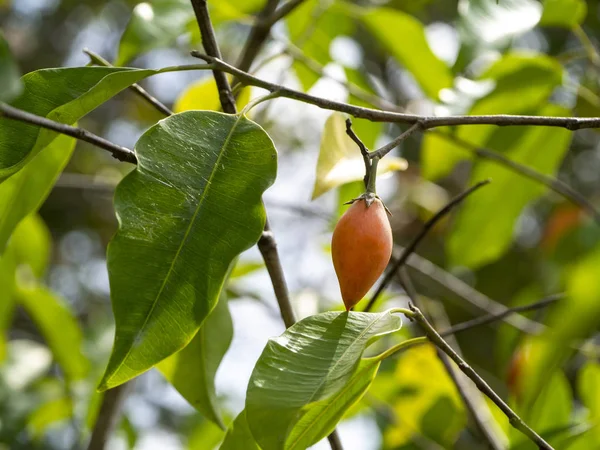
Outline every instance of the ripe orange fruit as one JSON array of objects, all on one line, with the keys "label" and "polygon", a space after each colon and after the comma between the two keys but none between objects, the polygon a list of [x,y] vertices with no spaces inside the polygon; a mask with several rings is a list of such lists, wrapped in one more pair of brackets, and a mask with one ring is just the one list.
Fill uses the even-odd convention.
[{"label": "ripe orange fruit", "polygon": [[358,198],[343,215],[336,226],[332,238],[332,257],[334,266],[340,286],[342,297],[347,310],[349,310],[362,299],[384,271],[391,257],[393,244],[391,228],[384,205],[379,199],[375,198],[369,207],[364,198]]}]

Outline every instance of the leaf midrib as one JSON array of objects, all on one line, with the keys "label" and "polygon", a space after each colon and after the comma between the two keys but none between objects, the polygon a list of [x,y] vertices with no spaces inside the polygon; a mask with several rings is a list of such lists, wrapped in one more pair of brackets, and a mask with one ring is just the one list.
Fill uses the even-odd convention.
[{"label": "leaf midrib", "polygon": [[[145,329],[156,307],[170,277],[176,262],[188,238],[195,221],[208,192],[215,174],[218,170],[219,164],[222,158],[234,132],[243,115],[238,115],[220,150],[219,156],[213,165],[214,169],[206,183],[206,186],[201,196],[185,234],[173,259],[159,291],[154,300],[146,319],[133,338],[134,343]],[[127,352],[117,367],[115,368],[111,377],[107,379],[107,384],[118,372],[130,355],[133,349],[131,344]]]}]

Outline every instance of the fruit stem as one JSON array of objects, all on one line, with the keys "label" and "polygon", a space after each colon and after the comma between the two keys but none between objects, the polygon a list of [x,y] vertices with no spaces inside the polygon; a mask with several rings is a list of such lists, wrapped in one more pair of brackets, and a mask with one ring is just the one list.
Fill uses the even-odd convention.
[{"label": "fruit stem", "polygon": [[377,167],[380,157],[374,157],[371,161],[370,169],[370,173],[368,175],[368,183],[366,189],[367,194],[376,194],[376,183]]}]

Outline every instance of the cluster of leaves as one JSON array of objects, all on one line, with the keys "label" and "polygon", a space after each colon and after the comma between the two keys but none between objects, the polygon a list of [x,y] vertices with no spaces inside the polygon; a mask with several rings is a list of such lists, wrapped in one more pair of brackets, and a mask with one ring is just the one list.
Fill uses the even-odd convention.
[{"label": "cluster of leaves", "polygon": [[[382,356],[364,357],[364,351],[377,339],[400,330],[400,317],[390,313],[326,312],[306,318],[268,342],[250,378],[244,411],[230,424],[223,418],[215,391],[214,376],[234,334],[224,287],[235,275],[236,256],[257,243],[266,221],[262,195],[277,177],[277,152],[266,130],[246,116],[220,114],[217,88],[211,78],[187,87],[174,106],[175,114],[150,127],[134,146],[138,164],[118,185],[113,203],[120,226],[108,248],[107,259],[116,329],[112,354],[99,384],[100,390],[116,387],[155,367],[205,418],[223,429],[201,444],[224,449],[304,449],[327,436],[341,419],[360,412],[365,405],[383,405],[392,412],[383,425],[385,448],[416,448],[431,441],[448,448],[464,438],[468,416],[457,392],[430,346],[410,349],[378,376]],[[401,1],[369,9],[349,2],[306,0],[285,19],[289,40],[315,64],[310,67],[295,58],[292,68],[302,88],[307,91],[324,75],[314,68],[334,62],[330,49],[338,36],[353,36],[370,58],[401,67],[420,92],[422,102],[454,113],[570,116],[584,110],[598,116],[598,97],[583,77],[573,91],[566,64],[547,53],[516,51],[511,44],[528,32],[549,27],[578,31],[586,15],[586,2],[573,0],[513,0],[460,2],[457,26],[461,45],[454,66],[441,59],[430,47],[424,23]],[[41,436],[49,424],[75,415],[71,384],[90,375],[89,362],[82,352],[82,333],[71,310],[43,285],[50,252],[50,234],[37,213],[76,147],[74,139],[33,125],[0,117],[0,279],[5,287],[0,295],[0,359],[6,352],[5,335],[18,304],[36,323],[64,377],[67,390],[47,389],[33,401],[43,404],[27,418],[32,436]],[[597,277],[600,257],[595,238],[564,263],[557,249],[540,270],[559,265],[557,280],[540,290],[541,279],[519,289],[522,303],[542,291],[564,287],[568,299],[550,312],[541,335],[523,338],[503,325],[498,334],[499,347],[508,355],[518,346],[517,383],[510,392],[513,405],[522,418],[557,448],[596,448],[600,442],[600,367],[581,342],[597,330],[600,304]],[[469,198],[446,232],[446,265],[466,267],[484,279],[497,264],[505,275],[515,249],[515,228],[529,206],[547,201],[545,188],[489,160],[473,160],[464,145],[489,148],[545,175],[557,175],[572,138],[568,130],[529,127],[458,126],[426,134],[419,146],[422,177],[446,186],[465,161],[472,160],[467,184],[491,177],[495,182],[482,194]],[[161,70],[102,67],[43,69],[19,77],[6,43],[0,39],[0,100],[20,109],[71,126],[123,90]],[[163,0],[136,5],[120,43],[114,65],[124,66],[146,51],[169,46],[186,33],[194,43],[200,36],[188,0]],[[335,188],[343,201],[364,175],[362,158],[345,134],[344,116],[334,113],[324,125],[313,199]],[[215,27],[245,21],[263,5],[261,1],[210,2]],[[382,96],[370,81],[379,73],[343,66],[347,82],[364,95]],[[530,447],[491,403],[488,407],[511,450]],[[354,129],[372,149],[384,133],[384,125],[358,120]],[[551,237],[553,246],[586,228],[578,209],[574,230],[559,224]],[[406,169],[406,160],[386,156],[379,168],[382,173]],[[87,393],[88,425],[93,424],[100,398]],[[581,349],[574,376],[563,370],[575,347]],[[352,94],[347,101],[363,106],[368,96]],[[250,93],[246,88],[238,97],[238,106],[247,104]],[[497,56],[491,65],[475,64],[492,54]],[[394,91],[380,70],[378,83]],[[552,219],[562,220],[558,208]],[[368,390],[371,396],[358,404]]]}]

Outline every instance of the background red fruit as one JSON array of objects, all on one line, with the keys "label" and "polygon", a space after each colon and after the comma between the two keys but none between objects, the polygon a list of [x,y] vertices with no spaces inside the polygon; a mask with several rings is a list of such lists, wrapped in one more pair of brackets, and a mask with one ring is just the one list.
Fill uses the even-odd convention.
[{"label": "background red fruit", "polygon": [[347,311],[360,301],[381,275],[386,267],[391,257],[393,241],[391,229],[385,208],[381,201],[376,198],[369,208],[363,198],[354,202],[340,219],[334,231],[332,241],[332,256],[335,269],[339,282],[343,300]]}]

